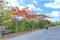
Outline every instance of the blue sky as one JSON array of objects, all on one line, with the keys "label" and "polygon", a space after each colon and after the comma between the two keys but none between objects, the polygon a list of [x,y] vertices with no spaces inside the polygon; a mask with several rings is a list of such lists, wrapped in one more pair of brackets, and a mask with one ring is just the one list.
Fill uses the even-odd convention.
[{"label": "blue sky", "polygon": [[11,5],[15,7],[18,6],[19,8],[23,8],[28,6],[30,9],[30,10],[34,10],[35,13],[39,14],[43,13],[42,14],[50,15],[52,17],[48,20],[53,21],[60,21],[60,0],[4,0],[7,1],[11,4],[8,5],[11,6]]}]

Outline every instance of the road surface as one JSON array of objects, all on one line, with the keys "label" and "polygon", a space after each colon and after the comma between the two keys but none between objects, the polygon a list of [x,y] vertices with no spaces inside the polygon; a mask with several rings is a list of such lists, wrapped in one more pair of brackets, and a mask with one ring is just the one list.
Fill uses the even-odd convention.
[{"label": "road surface", "polygon": [[49,30],[43,29],[33,32],[31,32],[31,33],[20,36],[14,37],[9,39],[12,40],[60,40],[60,27],[50,27],[52,28],[47,29]]}]

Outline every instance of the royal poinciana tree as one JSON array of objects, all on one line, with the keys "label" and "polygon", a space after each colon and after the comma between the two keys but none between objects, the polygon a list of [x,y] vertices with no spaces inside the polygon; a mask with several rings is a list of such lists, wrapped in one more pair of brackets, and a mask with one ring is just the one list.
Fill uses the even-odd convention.
[{"label": "royal poinciana tree", "polygon": [[[34,19],[37,19],[37,17],[41,17],[41,21],[43,18],[50,18],[50,16],[43,14],[32,14],[28,13],[28,11],[29,7],[24,8],[23,7],[21,11],[17,6],[16,9],[13,9],[17,11],[16,13],[16,17],[21,16],[20,17],[22,16],[24,20],[25,18],[27,20],[32,18],[33,20],[33,26],[32,24],[33,27],[32,28],[34,29]],[[16,32],[17,30],[17,21],[16,23]],[[16,18],[16,19],[17,19],[18,18]]]},{"label": "royal poinciana tree", "polygon": [[[32,25],[33,23],[32,27],[34,30],[34,20],[38,18],[39,16],[41,21],[43,18],[50,18],[50,16],[43,14],[31,14],[27,11],[29,11],[29,7],[24,8],[20,9],[17,7],[11,7],[13,6],[9,7],[10,9],[9,10],[7,9],[4,10],[4,4],[0,4],[0,9],[1,7],[0,12],[1,16],[0,14],[1,19],[0,19],[3,23],[4,24],[8,23],[7,24],[7,26],[10,22],[14,21],[16,25],[15,24],[16,28],[16,31],[18,31],[18,21],[25,20],[28,21],[32,19],[33,21],[33,22]],[[2,2],[4,1],[0,0],[0,3],[4,3]],[[7,1],[6,3],[8,3]],[[19,19],[20,19],[21,20],[19,20]],[[2,21],[2,20],[3,20],[4,21]]]}]

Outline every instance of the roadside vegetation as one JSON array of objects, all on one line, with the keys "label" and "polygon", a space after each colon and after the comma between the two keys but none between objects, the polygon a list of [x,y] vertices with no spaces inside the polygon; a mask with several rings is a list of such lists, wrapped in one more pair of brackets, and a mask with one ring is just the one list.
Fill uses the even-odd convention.
[{"label": "roadside vegetation", "polygon": [[56,26],[59,26],[60,25],[60,21],[56,21],[52,23]]},{"label": "roadside vegetation", "polygon": [[[28,7],[24,8],[23,7],[21,11],[18,7],[13,8],[15,7],[12,7],[2,4],[0,8],[0,27],[4,27],[6,31],[7,30],[12,30],[14,32],[19,31],[17,32],[26,31],[31,31],[37,29],[45,28],[46,26],[50,26],[51,22],[50,21],[45,19],[46,18],[50,18],[50,17],[44,14],[38,14],[40,15],[35,14],[33,15],[29,13],[30,11],[26,9],[28,9]],[[24,18],[19,20],[19,19],[16,18],[16,16],[20,16],[18,15],[23,16],[25,17]],[[6,7],[5,8],[5,6],[6,6]],[[26,16],[24,16],[24,15],[25,15]],[[26,11],[26,10],[27,10],[27,11]]]}]

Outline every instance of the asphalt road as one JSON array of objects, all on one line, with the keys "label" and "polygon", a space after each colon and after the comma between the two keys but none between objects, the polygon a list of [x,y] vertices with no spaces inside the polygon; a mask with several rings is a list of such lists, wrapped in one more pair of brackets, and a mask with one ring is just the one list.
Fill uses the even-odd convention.
[{"label": "asphalt road", "polygon": [[9,39],[12,40],[60,40],[60,27],[59,26],[57,27],[52,27],[47,30],[46,29],[42,29],[34,32],[31,32],[31,33],[20,36],[14,37]]}]

